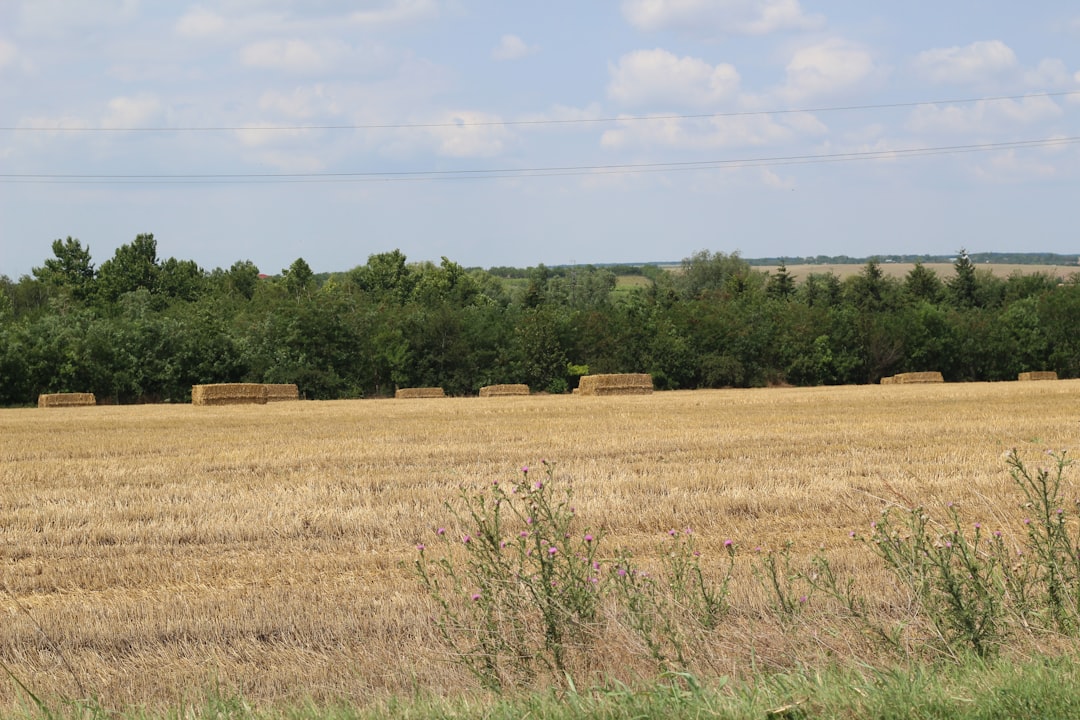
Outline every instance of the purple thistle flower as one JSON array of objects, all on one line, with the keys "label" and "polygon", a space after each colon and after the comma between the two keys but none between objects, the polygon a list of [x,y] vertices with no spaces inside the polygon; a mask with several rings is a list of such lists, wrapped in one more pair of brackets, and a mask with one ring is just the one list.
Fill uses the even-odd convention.
[{"label": "purple thistle flower", "polygon": [[529,471],[529,467],[528,466],[524,466],[521,468],[521,472],[526,475]]},{"label": "purple thistle flower", "polygon": [[527,531],[521,531],[520,533],[520,537],[525,538],[529,536],[529,532]]},{"label": "purple thistle flower", "polygon": [[425,545],[421,543],[416,545],[416,549],[421,552],[425,551]]},{"label": "purple thistle flower", "polygon": [[437,535],[442,536],[446,533],[445,528],[441,527],[436,530]]},{"label": "purple thistle flower", "polygon": [[471,536],[467,534],[463,537],[463,543],[468,545],[471,541]]},{"label": "purple thistle flower", "polygon": [[473,593],[471,597],[472,601],[476,602],[477,601],[481,598],[481,594],[477,593]]},{"label": "purple thistle flower", "polygon": [[555,555],[557,552],[557,548],[555,547],[549,547],[548,552],[549,555]]},{"label": "purple thistle flower", "polygon": [[590,543],[593,541],[594,537],[590,534],[585,534],[584,539],[586,543]]},{"label": "purple thistle flower", "polygon": [[674,529],[670,529],[668,532],[669,536],[673,537],[676,535],[676,531]]},{"label": "purple thistle flower", "polygon": [[731,548],[733,545],[733,541],[730,539],[726,539],[724,543],[724,547],[727,548]]},{"label": "purple thistle flower", "polygon": [[617,571],[618,576],[623,577],[625,577],[627,573],[625,568],[620,567]]}]

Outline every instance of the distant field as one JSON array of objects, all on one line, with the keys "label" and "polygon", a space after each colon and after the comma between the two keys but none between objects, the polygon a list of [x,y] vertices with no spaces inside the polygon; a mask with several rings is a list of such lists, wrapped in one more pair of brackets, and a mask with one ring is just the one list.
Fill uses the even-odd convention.
[{"label": "distant field", "polygon": [[[520,468],[546,458],[557,464],[554,483],[573,484],[580,532],[604,530],[608,560],[621,546],[647,561],[662,551],[669,529],[693,528],[708,571],[719,569],[729,537],[741,550],[731,616],[701,650],[701,671],[728,675],[740,668],[780,668],[819,657],[862,660],[879,651],[857,632],[822,633],[818,614],[779,626],[749,569],[757,547],[774,550],[790,540],[798,562],[821,545],[841,570],[854,576],[880,613],[903,613],[903,597],[849,532],[864,532],[888,503],[921,504],[938,513],[948,501],[958,502],[966,517],[1013,534],[1023,532],[1018,502],[1001,457],[1012,446],[1038,464],[1045,448],[1074,448],[1080,380],[1056,382],[698,391],[604,398],[553,396],[304,402],[232,407],[146,406],[0,410],[0,578],[16,599],[0,593],[0,660],[36,691],[79,697],[82,689],[108,702],[172,703],[217,683],[259,703],[307,697],[365,702],[384,692],[453,694],[474,685],[443,653],[431,620],[435,608],[420,593],[410,565],[418,542],[436,546],[435,527],[458,539],[464,533],[444,506],[460,483],[477,489],[520,477]],[[604,636],[594,672],[629,682],[647,669],[633,643],[617,632]],[[0,681],[0,708],[10,708],[17,688]]]},{"label": "distant field", "polygon": [[[1080,267],[1075,265],[1065,266],[1014,264],[984,264],[976,266],[980,270],[987,270],[998,277],[1005,278],[1014,273],[1027,274],[1044,273],[1064,279],[1075,273],[1080,272]],[[796,276],[796,280],[804,280],[808,274],[833,272],[842,279],[860,273],[866,265],[854,264],[835,264],[833,265],[787,265],[788,272]],[[888,276],[902,279],[913,269],[914,263],[881,263],[880,268]],[[924,267],[933,270],[940,278],[945,279],[954,275],[953,265],[948,263],[925,263]],[[754,268],[774,273],[779,268],[775,267],[762,266]]]}]

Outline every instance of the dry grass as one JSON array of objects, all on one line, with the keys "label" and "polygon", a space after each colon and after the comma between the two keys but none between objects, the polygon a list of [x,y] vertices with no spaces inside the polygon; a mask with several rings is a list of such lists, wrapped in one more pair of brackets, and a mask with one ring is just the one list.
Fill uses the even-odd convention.
[{"label": "dry grass", "polygon": [[[417,541],[432,543],[437,525],[458,533],[443,505],[459,483],[482,488],[544,458],[557,462],[556,480],[573,481],[578,516],[592,528],[604,528],[608,548],[628,547],[647,559],[665,539],[667,528],[693,527],[708,567],[719,566],[723,541],[731,537],[751,556],[754,545],[772,549],[790,540],[799,559],[824,544],[837,568],[855,575],[880,613],[900,613],[905,601],[864,548],[848,539],[851,529],[864,530],[888,502],[922,503],[933,510],[952,500],[989,526],[1012,527],[1020,511],[1001,456],[1010,447],[1036,459],[1044,448],[1073,448],[1080,381],[1011,383],[701,391],[618,397],[529,396],[488,403],[469,397],[402,403],[374,400],[207,407],[149,406],[74,408],[64,414],[0,409],[0,578],[16,599],[0,594],[0,659],[38,692],[80,694],[59,653],[20,608],[29,612],[75,670],[81,684],[106,702],[173,703],[216,681],[260,704],[304,697],[366,701],[386,691],[408,694],[415,685],[448,694],[471,684],[440,652],[427,603],[410,571]],[[864,635],[851,631],[829,632],[817,621],[786,629],[765,611],[765,598],[743,562],[732,598],[736,610],[699,659],[703,670],[731,674],[740,668],[781,666],[809,657],[866,658],[876,651]],[[629,679],[640,670],[630,637],[615,634],[602,639],[598,672]],[[0,707],[9,707],[16,692],[12,683],[0,683]]]},{"label": "dry grass", "polygon": [[96,396],[92,393],[55,393],[53,394],[40,394],[38,398],[38,408],[44,408],[65,407],[96,406]]}]

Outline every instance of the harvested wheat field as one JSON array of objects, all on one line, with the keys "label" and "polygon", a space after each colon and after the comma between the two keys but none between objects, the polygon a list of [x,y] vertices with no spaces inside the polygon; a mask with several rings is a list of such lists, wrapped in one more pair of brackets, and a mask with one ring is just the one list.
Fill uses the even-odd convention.
[{"label": "harvested wheat field", "polygon": [[[609,397],[527,396],[490,403],[474,398],[279,403],[255,406],[144,406],[73,408],[60,414],[0,409],[0,579],[0,660],[36,693],[98,697],[105,706],[177,704],[215,685],[263,705],[306,698],[364,703],[388,693],[409,694],[419,688],[446,695],[477,687],[467,672],[450,662],[431,621],[436,612],[412,573],[418,542],[433,552],[453,552],[464,532],[444,506],[460,484],[479,489],[520,477],[523,464],[536,479],[541,458],[557,465],[551,483],[573,486],[578,531],[602,533],[608,557],[628,549],[647,567],[664,549],[670,529],[692,528],[706,571],[722,568],[728,538],[738,550],[730,612],[720,627],[688,651],[695,670],[720,675],[821,660],[875,660],[882,651],[866,633],[831,623],[837,610],[824,599],[782,623],[770,611],[768,592],[750,572],[756,558],[791,541],[793,562],[802,563],[822,546],[836,569],[856,579],[873,612],[888,621],[906,619],[910,601],[851,532],[862,535],[888,504],[923,504],[933,512],[955,501],[966,518],[1013,533],[1023,518],[1001,454],[1011,448],[1038,464],[1046,448],[1076,448],[1078,380],[1056,382],[697,391]],[[586,669],[597,677],[632,679],[655,671],[629,633],[614,625],[600,634]],[[0,681],[0,709],[13,706],[19,691]]]}]

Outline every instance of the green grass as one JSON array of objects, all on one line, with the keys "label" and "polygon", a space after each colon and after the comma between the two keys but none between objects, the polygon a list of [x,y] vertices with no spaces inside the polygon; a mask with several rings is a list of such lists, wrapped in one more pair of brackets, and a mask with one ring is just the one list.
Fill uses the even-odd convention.
[{"label": "green grass", "polygon": [[1001,718],[1075,718],[1080,704],[1080,657],[1064,656],[983,662],[973,658],[958,665],[932,666],[922,665],[898,666],[882,670],[865,667],[808,668],[784,674],[761,674],[748,681],[730,682],[723,678],[706,681],[678,674],[635,687],[619,685],[503,696],[479,695],[449,699],[419,697],[385,700],[367,707],[298,705],[256,710],[239,697],[225,697],[212,693],[200,702],[159,711],[136,709],[109,712],[91,703],[62,703],[37,705],[30,700],[20,709],[0,710],[0,718],[75,718],[152,719],[239,718],[263,720],[363,720],[381,718],[424,720],[441,718],[540,719],[604,718],[612,720],[646,718],[810,719],[899,719],[904,718],[982,720]]}]

